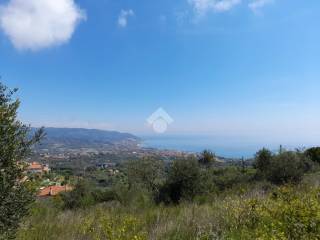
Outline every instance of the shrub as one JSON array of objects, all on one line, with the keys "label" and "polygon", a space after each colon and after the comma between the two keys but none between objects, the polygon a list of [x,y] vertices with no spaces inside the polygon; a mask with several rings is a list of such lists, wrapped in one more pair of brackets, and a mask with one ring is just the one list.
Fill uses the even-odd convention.
[{"label": "shrub", "polygon": [[136,185],[143,187],[156,194],[158,192],[159,188],[163,181],[164,175],[164,165],[163,161],[158,160],[150,158],[144,158],[142,159],[134,160],[127,162],[126,167],[126,172],[128,179],[129,187]]},{"label": "shrub", "polygon": [[253,166],[257,169],[257,173],[258,177],[260,177],[265,178],[267,173],[269,170],[273,156],[272,152],[269,150],[265,148],[264,148],[255,154],[255,160]]},{"label": "shrub", "polygon": [[200,179],[201,181],[200,174],[200,170],[199,165],[197,160],[193,158],[189,158],[187,159],[179,159],[174,161],[172,165],[169,169],[168,177],[166,182],[161,188],[159,193],[158,200],[168,203],[168,202],[179,203],[181,199],[187,200],[191,200],[200,192],[201,186]]},{"label": "shrub", "polygon": [[63,209],[69,209],[86,208],[95,205],[99,203],[113,201],[121,201],[120,197],[115,189],[99,189],[94,187],[90,182],[84,180],[80,180],[76,185],[73,191],[66,193],[60,195],[59,197],[63,203]]},{"label": "shrub", "polygon": [[220,191],[225,191],[223,190],[229,189],[236,185],[247,183],[253,178],[254,174],[250,173],[252,172],[247,173],[247,172],[244,173],[237,168],[235,167],[226,167],[224,168],[218,169],[211,170],[212,180],[214,184]]},{"label": "shrub", "polygon": [[201,154],[200,158],[199,159],[199,163],[203,166],[208,167],[210,166],[215,162],[216,158],[214,153],[209,150],[204,150]]},{"label": "shrub", "polygon": [[104,202],[115,201],[119,201],[119,197],[117,193],[113,190],[108,189],[104,190],[96,189],[98,190],[93,191],[92,194],[94,198],[95,202],[99,203]]},{"label": "shrub", "polygon": [[263,178],[268,180],[273,183],[278,184],[282,184],[291,182],[294,183],[300,182],[305,172],[309,172],[315,168],[314,163],[304,154],[299,151],[294,152],[292,151],[282,151],[277,155],[272,154],[272,152],[266,149],[261,149],[256,155],[255,159],[254,166],[257,170],[257,174],[258,178]]},{"label": "shrub", "polygon": [[312,147],[314,148],[310,148],[306,150],[304,154],[314,162],[320,164],[320,147]]},{"label": "shrub", "polygon": [[87,207],[95,204],[95,200],[93,194],[93,190],[88,182],[87,182],[83,180],[77,183],[74,190],[70,191],[72,192],[62,194],[61,196],[64,203],[64,208],[67,209],[85,208]]},{"label": "shrub", "polygon": [[242,194],[229,193],[226,197],[217,197],[209,204],[200,205],[187,202],[173,206],[151,206],[147,208],[137,208],[127,207],[117,203],[102,204],[88,208],[75,211],[55,211],[50,204],[43,202],[38,203],[33,212],[32,216],[22,225],[17,239],[21,240],[64,239],[72,240],[85,239],[93,239],[132,240],[136,239],[185,240],[201,239],[205,240],[214,239],[228,239],[232,240],[253,239],[267,240],[272,239],[290,239],[294,240],[307,239],[320,239],[320,189],[315,187],[297,186],[282,186],[265,195],[258,192],[249,192]]},{"label": "shrub", "polygon": [[320,239],[320,208],[319,189],[311,189],[306,192],[299,191],[295,188],[285,186],[280,188],[275,192],[266,198],[259,198],[245,199],[242,201],[233,201],[228,203],[226,211],[230,214],[230,218],[229,226],[230,232],[226,234],[226,239],[259,239],[263,240],[276,239],[294,239],[298,240],[303,239]]},{"label": "shrub", "polygon": [[271,162],[270,165],[269,169],[267,169],[267,179],[273,183],[278,184],[291,183],[296,183],[300,182],[303,176],[305,171],[305,167],[304,163],[301,158],[300,155],[294,152],[284,152],[274,157],[273,157]]}]

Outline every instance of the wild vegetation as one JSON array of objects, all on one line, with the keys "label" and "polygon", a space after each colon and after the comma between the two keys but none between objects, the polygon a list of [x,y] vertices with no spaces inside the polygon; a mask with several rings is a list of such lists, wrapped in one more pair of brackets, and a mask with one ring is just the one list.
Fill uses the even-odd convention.
[{"label": "wild vegetation", "polygon": [[33,146],[44,134],[40,131],[33,138],[28,137],[29,128],[16,119],[19,102],[11,99],[13,92],[8,91],[4,86],[0,85],[0,131],[1,136],[0,149],[1,166],[0,185],[0,239],[41,240],[45,239],[96,240],[104,239],[113,240],[167,239],[179,240],[198,239],[204,240],[215,239],[320,239],[320,174],[319,170],[320,148],[313,148],[305,150],[287,151],[282,148],[276,154],[264,148],[256,154],[253,163],[242,161],[238,163],[228,164],[218,161],[214,154],[207,150],[197,157],[180,158],[170,162],[149,158],[130,160],[118,167],[117,174],[106,175],[106,171],[93,168],[89,169],[86,175],[76,178],[67,173],[68,179],[72,178],[75,183],[73,191],[48,198],[34,200],[33,181],[26,182],[22,181],[23,167],[19,164],[28,154]]},{"label": "wild vegetation", "polygon": [[179,159],[166,166],[162,161],[150,159],[130,161],[122,169],[123,175],[107,187],[102,188],[83,178],[72,192],[34,203],[30,217],[26,218],[17,235],[17,239],[173,239],[316,239],[320,239],[320,180],[319,167],[315,159],[310,158],[307,151],[303,152],[299,151],[294,152],[284,151],[276,154],[264,149],[256,154],[254,165],[249,167],[233,166],[225,166],[212,160],[211,165],[203,164],[203,158],[207,156],[211,159],[213,155],[205,153],[198,159]]},{"label": "wild vegetation", "polygon": [[39,141],[43,135],[43,130],[41,129],[35,133],[33,137],[28,136],[30,129],[19,121],[17,118],[17,111],[20,104],[19,100],[13,100],[12,96],[17,90],[8,90],[5,86],[0,83],[0,165],[0,239],[9,239],[13,238],[21,220],[28,212],[28,208],[33,199],[32,185],[26,183],[21,181],[22,177],[23,177],[22,172],[21,160],[25,158],[30,152],[33,145]]}]

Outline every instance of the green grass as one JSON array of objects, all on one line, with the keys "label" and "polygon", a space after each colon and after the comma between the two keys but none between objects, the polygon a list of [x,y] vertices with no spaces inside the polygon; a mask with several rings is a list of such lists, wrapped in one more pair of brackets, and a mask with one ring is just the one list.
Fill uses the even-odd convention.
[{"label": "green grass", "polygon": [[251,186],[236,188],[218,196],[211,196],[202,201],[197,201],[190,203],[186,202],[173,206],[155,205],[145,197],[137,197],[128,205],[122,205],[118,202],[112,202],[101,204],[85,209],[80,209],[72,211],[62,211],[59,206],[59,198],[52,201],[37,202],[33,208],[31,216],[25,220],[19,231],[17,239],[22,240],[66,239],[71,240],[98,240],[102,239],[119,240],[157,239],[161,240],[216,239],[260,239],[264,240],[275,239],[320,239],[320,188],[314,184],[309,184],[311,178],[313,183],[318,176],[307,176],[305,183],[295,186],[272,187],[268,192],[263,191],[261,186]]}]

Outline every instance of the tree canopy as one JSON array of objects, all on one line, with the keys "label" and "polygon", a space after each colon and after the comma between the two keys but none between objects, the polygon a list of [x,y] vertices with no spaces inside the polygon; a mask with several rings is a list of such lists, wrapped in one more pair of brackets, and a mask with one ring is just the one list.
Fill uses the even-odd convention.
[{"label": "tree canopy", "polygon": [[22,123],[17,118],[18,110],[21,102],[17,99],[12,99],[17,90],[18,89],[10,90],[0,82],[0,239],[13,239],[21,219],[27,214],[29,205],[33,199],[33,194],[30,188],[26,182],[22,181],[23,173],[23,161],[30,153],[34,144],[40,141],[44,134],[42,128],[32,136],[30,136],[30,128]]}]

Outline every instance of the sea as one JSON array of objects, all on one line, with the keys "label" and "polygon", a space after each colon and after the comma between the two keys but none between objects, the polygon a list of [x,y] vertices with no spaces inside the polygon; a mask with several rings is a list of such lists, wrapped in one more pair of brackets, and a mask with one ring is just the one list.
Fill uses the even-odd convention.
[{"label": "sea", "polygon": [[[142,146],[147,147],[160,149],[167,150],[176,150],[190,152],[200,152],[206,149],[214,152],[218,156],[228,158],[250,158],[254,157],[255,153],[264,147],[269,149],[274,152],[277,152],[280,148],[281,142],[271,141],[263,141],[258,139],[254,139],[238,137],[228,137],[200,135],[150,135],[146,136],[140,136],[142,140]],[[286,145],[282,145],[282,147],[288,150],[292,150],[297,148],[301,148],[305,147],[298,144],[288,144]]]}]

